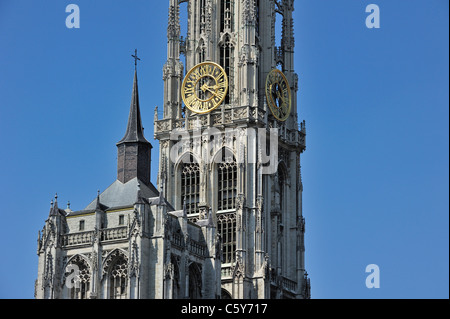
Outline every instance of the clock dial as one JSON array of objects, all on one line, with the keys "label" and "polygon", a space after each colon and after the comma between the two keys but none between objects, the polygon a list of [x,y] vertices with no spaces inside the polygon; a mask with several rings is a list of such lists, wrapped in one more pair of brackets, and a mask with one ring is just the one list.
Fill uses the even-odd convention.
[{"label": "clock dial", "polygon": [[187,108],[196,113],[203,114],[210,112],[220,106],[224,100],[228,91],[228,80],[225,70],[219,65],[212,62],[204,62],[195,66],[189,71],[184,80],[182,86],[182,98]]},{"label": "clock dial", "polygon": [[277,120],[285,122],[289,117],[291,110],[291,92],[289,84],[285,76],[282,72],[277,69],[273,69],[268,75],[266,81],[266,97],[268,105],[273,115]]}]

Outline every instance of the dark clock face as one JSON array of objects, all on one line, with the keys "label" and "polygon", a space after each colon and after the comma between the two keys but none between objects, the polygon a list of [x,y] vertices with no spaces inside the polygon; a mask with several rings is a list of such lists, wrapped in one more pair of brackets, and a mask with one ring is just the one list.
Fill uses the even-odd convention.
[{"label": "dark clock face", "polygon": [[285,76],[282,72],[277,69],[273,69],[268,75],[266,81],[266,97],[268,105],[273,115],[277,120],[282,121],[286,121],[289,117],[291,110],[291,93],[289,84]]}]

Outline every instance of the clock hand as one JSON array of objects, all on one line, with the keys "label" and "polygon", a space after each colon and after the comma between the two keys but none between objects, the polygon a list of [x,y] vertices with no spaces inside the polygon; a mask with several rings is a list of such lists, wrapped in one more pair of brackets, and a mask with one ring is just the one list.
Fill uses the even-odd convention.
[{"label": "clock hand", "polygon": [[[205,83],[201,88],[203,92],[208,91],[214,95],[216,94],[217,86],[218,85],[216,85],[212,87],[209,86]],[[212,89],[214,90],[211,90]]]},{"label": "clock hand", "polygon": [[285,100],[280,91],[277,91],[277,97],[280,101],[281,99],[282,104],[286,103],[285,102]]}]

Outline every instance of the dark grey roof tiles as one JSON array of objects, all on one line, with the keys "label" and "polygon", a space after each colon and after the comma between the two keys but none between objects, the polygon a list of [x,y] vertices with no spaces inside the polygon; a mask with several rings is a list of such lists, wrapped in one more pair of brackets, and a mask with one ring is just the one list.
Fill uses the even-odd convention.
[{"label": "dark grey roof tiles", "polygon": [[131,104],[127,128],[124,138],[116,144],[118,145],[124,143],[139,142],[143,143],[150,144],[145,138],[144,136],[141,117],[138,92],[138,88],[137,71],[135,71],[134,75],[134,79]]},{"label": "dark grey roof tiles", "polygon": [[[136,178],[125,184],[117,180],[102,193],[99,196],[99,200],[101,205],[110,208],[108,209],[119,207],[132,206],[136,203],[138,190],[138,183],[140,186],[140,196],[143,198],[150,198],[158,196],[158,192],[155,187],[151,184],[148,186],[141,182]],[[84,209],[88,211],[91,210],[95,210],[97,206],[97,197]]]}]

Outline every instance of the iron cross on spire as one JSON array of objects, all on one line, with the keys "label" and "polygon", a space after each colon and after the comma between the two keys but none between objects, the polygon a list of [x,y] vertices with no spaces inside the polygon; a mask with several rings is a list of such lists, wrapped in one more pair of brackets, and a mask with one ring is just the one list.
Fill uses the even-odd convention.
[{"label": "iron cross on spire", "polygon": [[139,61],[142,59],[138,58],[137,53],[137,49],[135,49],[135,54],[131,56],[134,58],[135,62],[135,71],[137,67],[137,63],[138,59]]}]

